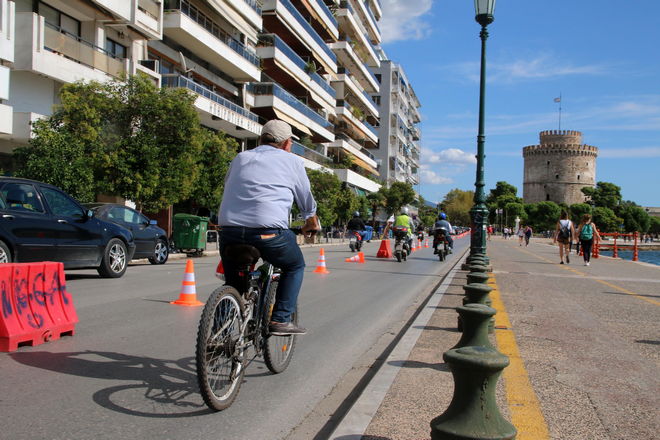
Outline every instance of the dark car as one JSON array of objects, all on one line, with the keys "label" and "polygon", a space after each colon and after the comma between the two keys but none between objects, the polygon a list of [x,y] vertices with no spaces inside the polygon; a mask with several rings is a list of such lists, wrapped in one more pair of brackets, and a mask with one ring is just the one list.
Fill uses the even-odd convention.
[{"label": "dark car", "polygon": [[96,268],[101,276],[108,278],[117,278],[122,276],[135,251],[135,246],[132,233],[124,227],[96,218],[93,212],[84,207],[72,197],[57,187],[32,180],[0,176],[0,263],[52,261],[62,262],[65,269],[84,268]]},{"label": "dark car", "polygon": [[112,222],[127,228],[133,233],[136,250],[133,256],[134,259],[147,259],[153,264],[163,264],[167,262],[169,254],[168,240],[166,231],[158,227],[156,220],[151,220],[139,212],[125,205],[105,203],[97,203],[93,204],[85,204],[85,206],[93,210],[98,218]]}]

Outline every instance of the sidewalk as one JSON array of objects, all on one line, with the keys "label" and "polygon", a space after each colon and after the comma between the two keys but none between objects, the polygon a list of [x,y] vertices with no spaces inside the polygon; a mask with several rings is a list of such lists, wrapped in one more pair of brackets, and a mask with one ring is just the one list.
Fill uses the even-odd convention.
[{"label": "sidewalk", "polygon": [[[527,247],[520,247],[517,240],[503,240],[497,237],[488,242],[488,252],[493,268],[493,307],[497,308],[496,324],[504,327],[489,336],[495,348],[505,337],[514,344],[507,354],[512,359],[519,353],[521,369],[506,368],[497,385],[498,406],[504,417],[518,428],[517,440],[568,439],[660,439],[660,266],[601,257],[585,268],[580,257],[572,253],[571,264],[560,266],[557,247],[536,239]],[[453,378],[441,355],[458,342],[456,306],[461,305],[467,272],[459,270],[460,264],[431,298],[426,308],[404,336],[400,345],[410,344],[408,351],[397,347],[330,438],[376,440],[430,439],[430,420],[445,412],[453,396]]]}]

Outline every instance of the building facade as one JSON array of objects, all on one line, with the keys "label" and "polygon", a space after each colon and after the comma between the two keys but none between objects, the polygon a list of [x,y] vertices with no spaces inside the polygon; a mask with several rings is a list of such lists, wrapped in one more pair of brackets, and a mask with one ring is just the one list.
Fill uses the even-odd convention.
[{"label": "building facade", "polygon": [[581,133],[577,131],[559,130],[540,132],[540,144],[523,147],[524,167],[523,194],[524,204],[537,203],[543,201],[552,201],[556,203],[565,203],[569,205],[585,202],[585,196],[581,191],[582,187],[596,187],[596,160],[598,153],[598,148],[581,143]]}]

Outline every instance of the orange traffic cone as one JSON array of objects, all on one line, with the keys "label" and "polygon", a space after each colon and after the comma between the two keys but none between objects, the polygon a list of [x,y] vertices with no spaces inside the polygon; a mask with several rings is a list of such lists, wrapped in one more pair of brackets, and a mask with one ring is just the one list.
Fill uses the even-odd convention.
[{"label": "orange traffic cone", "polygon": [[413,239],[411,247],[411,252],[415,252],[416,250],[415,242],[414,239]]},{"label": "orange traffic cone", "polygon": [[365,263],[364,253],[363,252],[359,252],[358,255],[360,264],[361,263]]},{"label": "orange traffic cone", "polygon": [[324,250],[322,247],[320,250],[320,254],[316,270],[315,269],[314,273],[329,273],[329,272],[326,268],[325,259],[325,255]]},{"label": "orange traffic cone", "polygon": [[205,305],[196,299],[196,293],[194,271],[193,262],[190,258],[187,262],[187,264],[182,285],[182,290],[179,299],[175,301],[171,302],[171,304],[191,306]]},{"label": "orange traffic cone", "polygon": [[223,264],[221,259],[217,267],[215,275],[217,278],[223,281],[225,281],[225,278]]},{"label": "orange traffic cone", "polygon": [[422,248],[421,240],[418,240],[417,245],[417,249],[419,250],[423,249]]},{"label": "orange traffic cone", "polygon": [[377,253],[377,258],[392,258],[393,254],[390,245],[389,240],[385,239],[383,239],[381,243],[381,245],[378,252]]},{"label": "orange traffic cone", "polygon": [[428,242],[428,238],[426,238],[425,241],[424,248],[429,248]]},{"label": "orange traffic cone", "polygon": [[365,263],[364,255],[363,252],[359,252],[357,256],[354,256],[345,260],[347,262],[354,262]]}]

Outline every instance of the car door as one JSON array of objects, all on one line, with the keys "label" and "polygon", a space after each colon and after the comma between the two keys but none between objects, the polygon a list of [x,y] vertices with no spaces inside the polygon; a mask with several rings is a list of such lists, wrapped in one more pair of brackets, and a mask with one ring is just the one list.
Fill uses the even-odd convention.
[{"label": "car door", "polygon": [[0,190],[2,197],[0,201],[0,227],[5,235],[13,242],[17,249],[17,262],[25,262],[47,261],[55,259],[58,229],[57,224],[52,217],[46,210],[40,196],[35,186],[29,183],[22,183],[13,182],[4,184]]},{"label": "car door", "polygon": [[93,265],[100,259],[104,246],[100,225],[96,218],[87,218],[85,209],[80,206],[75,200],[65,193],[53,188],[41,187],[58,227],[57,246],[57,260],[64,262],[65,267],[81,267]]},{"label": "car door", "polygon": [[133,234],[136,247],[136,251],[133,257],[135,259],[153,256],[155,247],[155,238],[156,234],[148,229],[149,221],[139,213],[127,207],[115,207],[108,213],[108,218],[112,221],[120,224],[130,230]]}]

